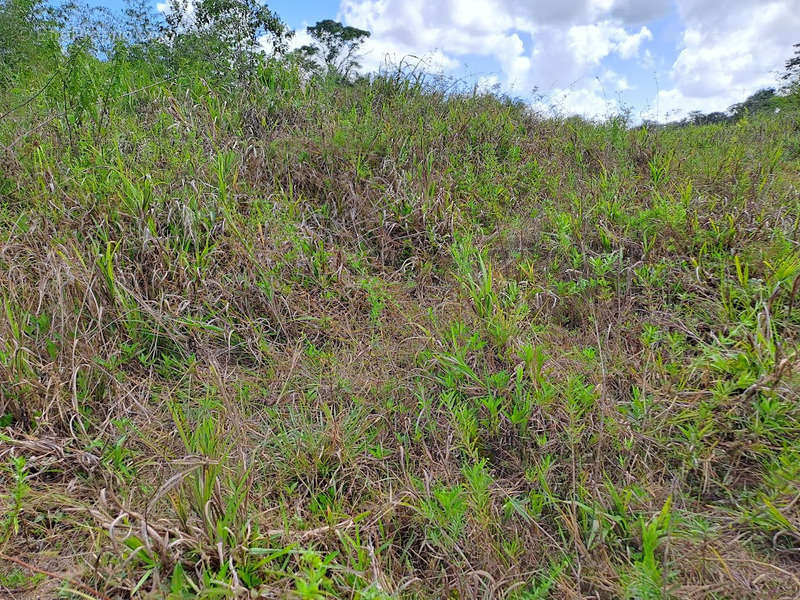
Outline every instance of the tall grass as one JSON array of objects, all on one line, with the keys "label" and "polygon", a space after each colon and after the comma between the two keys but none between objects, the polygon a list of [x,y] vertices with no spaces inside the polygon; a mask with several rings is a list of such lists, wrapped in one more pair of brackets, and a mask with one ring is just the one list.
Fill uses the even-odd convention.
[{"label": "tall grass", "polygon": [[[800,413],[797,366],[800,343],[800,195],[800,126],[796,110],[750,117],[737,123],[669,129],[630,128],[623,120],[548,119],[488,94],[448,94],[422,80],[384,75],[352,84],[310,79],[280,64],[262,65],[249,89],[193,75],[165,77],[146,62],[121,54],[103,63],[86,54],[62,59],[60,81],[0,120],[0,424],[0,552],[50,572],[70,573],[105,597],[490,598],[789,598],[798,595]],[[19,565],[3,564],[0,584],[23,593],[85,595],[65,578],[20,578]],[[19,105],[47,83],[47,71],[25,72],[0,92],[0,113]]]}]

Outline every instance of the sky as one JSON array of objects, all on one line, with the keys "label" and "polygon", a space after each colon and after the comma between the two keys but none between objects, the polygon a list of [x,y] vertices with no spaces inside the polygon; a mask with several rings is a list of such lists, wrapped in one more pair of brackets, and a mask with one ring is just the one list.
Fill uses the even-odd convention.
[{"label": "sky", "polygon": [[305,27],[327,17],[373,32],[363,47],[362,66],[371,71],[396,63],[409,55],[423,59],[427,69],[460,79],[467,84],[492,89],[529,102],[537,109],[600,119],[628,109],[635,120],[650,119],[661,121],[678,119],[697,109],[704,112],[723,110],[761,88],[775,85],[785,62],[793,53],[792,45],[800,41],[800,0],[566,0],[273,0],[267,3],[292,28],[297,30],[294,45],[306,43]]}]

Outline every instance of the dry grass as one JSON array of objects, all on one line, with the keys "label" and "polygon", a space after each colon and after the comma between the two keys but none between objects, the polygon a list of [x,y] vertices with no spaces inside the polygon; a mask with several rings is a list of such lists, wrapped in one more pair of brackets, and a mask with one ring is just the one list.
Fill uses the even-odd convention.
[{"label": "dry grass", "polygon": [[[99,80],[122,86],[95,121],[90,102],[52,120],[46,95],[0,122],[3,147],[0,216],[0,389],[2,489],[1,553],[52,574],[32,579],[19,564],[4,563],[0,583],[12,594],[125,597],[795,598],[800,596],[800,410],[797,373],[800,324],[798,222],[798,115],[789,111],[728,125],[645,131],[618,121],[545,120],[491,96],[451,96],[390,77],[346,87],[318,81],[302,86],[294,73],[270,66],[248,93],[198,79],[157,84],[129,63],[96,65]],[[0,112],[19,102],[17,90],[1,95]]]}]

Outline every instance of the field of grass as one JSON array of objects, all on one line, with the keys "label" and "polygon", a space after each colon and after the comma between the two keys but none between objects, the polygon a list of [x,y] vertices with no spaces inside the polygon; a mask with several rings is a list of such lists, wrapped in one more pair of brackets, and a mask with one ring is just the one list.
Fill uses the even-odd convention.
[{"label": "field of grass", "polygon": [[130,60],[43,65],[0,92],[0,593],[16,598],[482,598],[535,599],[798,598],[800,580],[800,112],[788,110],[721,125],[646,130],[613,119],[601,124],[536,116],[516,103],[481,94],[446,95],[425,80],[387,76],[351,85],[311,81],[277,65],[263,67],[247,91],[197,77],[163,78]]}]

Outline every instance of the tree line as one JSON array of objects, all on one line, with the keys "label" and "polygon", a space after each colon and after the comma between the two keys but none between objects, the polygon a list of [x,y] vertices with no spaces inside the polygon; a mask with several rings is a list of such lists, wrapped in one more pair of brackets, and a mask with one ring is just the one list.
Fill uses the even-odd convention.
[{"label": "tree line", "polygon": [[[793,45],[794,55],[785,61],[784,71],[779,78],[783,83],[777,87],[770,87],[759,89],[744,100],[734,104],[724,111],[715,111],[707,113],[700,111],[692,111],[685,118],[666,124],[667,127],[698,125],[706,125],[735,122],[749,115],[770,111],[779,111],[784,108],[792,106],[800,106],[800,42]],[[652,122],[645,122],[648,127],[659,126],[659,124]]]},{"label": "tree line", "polygon": [[90,55],[100,60],[112,60],[124,54],[126,58],[141,59],[165,70],[196,68],[206,76],[228,79],[247,79],[266,63],[277,60],[294,64],[308,76],[327,76],[345,80],[354,78],[359,68],[359,50],[371,32],[326,19],[306,28],[312,42],[290,51],[290,42],[295,34],[273,10],[257,0],[169,0],[165,10],[155,11],[150,0],[126,0],[120,12],[74,0],[54,5],[43,0],[0,0],[0,82],[8,84],[22,65],[37,62],[46,68],[53,61],[43,60],[48,56],[57,62],[58,56]]}]

